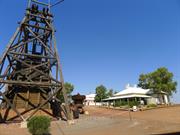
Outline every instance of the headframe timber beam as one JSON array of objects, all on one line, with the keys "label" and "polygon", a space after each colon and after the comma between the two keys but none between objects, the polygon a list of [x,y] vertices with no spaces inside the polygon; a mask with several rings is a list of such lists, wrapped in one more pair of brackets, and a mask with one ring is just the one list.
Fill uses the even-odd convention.
[{"label": "headframe timber beam", "polygon": [[29,0],[29,4],[31,2],[33,2],[37,4],[43,5],[44,6],[53,7],[63,2],[65,0],[60,0],[52,4],[51,5],[50,0],[49,1],[49,3],[39,2],[41,1],[35,0]]},{"label": "headframe timber beam", "polygon": [[[3,112],[5,112],[2,116],[4,120],[12,120],[18,117],[19,118],[24,121],[30,118],[39,110],[43,110],[55,118],[59,118],[59,113],[61,112],[56,113],[55,111],[59,111],[60,105],[62,102],[58,97],[58,93],[62,92],[65,102],[66,109],[65,114],[67,120],[72,120],[70,113],[69,103],[68,99],[64,85],[64,81],[60,59],[58,53],[55,37],[55,30],[53,25],[53,21],[54,17],[50,12],[50,8],[55,6],[59,4],[65,0],[60,0],[51,5],[50,0],[48,4],[37,0],[28,0],[28,7],[26,10],[25,16],[19,25],[15,33],[12,37],[3,54],[0,60],[0,98],[2,98],[2,102],[0,104],[0,108],[4,108]],[[12,117],[9,113],[11,109],[16,112],[17,115]],[[50,109],[53,111],[47,112],[46,109]],[[27,113],[31,110],[34,112]]]}]

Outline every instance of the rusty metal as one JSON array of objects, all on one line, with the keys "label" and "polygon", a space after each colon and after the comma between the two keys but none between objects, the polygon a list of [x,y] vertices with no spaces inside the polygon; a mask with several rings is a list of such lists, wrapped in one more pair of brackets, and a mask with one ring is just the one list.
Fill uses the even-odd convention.
[{"label": "rusty metal", "polygon": [[84,107],[83,109],[84,105],[85,104],[83,104],[86,97],[84,96],[86,95],[81,95],[78,93],[77,95],[73,95],[72,98],[74,104],[81,114],[85,113],[84,112]]},{"label": "rusty metal", "polygon": [[[48,4],[34,0],[28,0],[28,7],[24,18],[19,25],[15,33],[12,37],[3,54],[0,60],[0,100],[3,100],[0,103],[0,110],[4,109],[6,110],[4,115],[0,113],[2,121],[12,120],[18,117],[19,118],[24,121],[32,117],[37,111],[41,110],[54,117],[59,117],[45,110],[48,109],[52,109],[49,107],[53,104],[52,100],[59,103],[59,101],[56,97],[57,93],[62,92],[65,100],[66,110],[66,115],[68,120],[71,120],[70,113],[69,104],[67,98],[66,92],[64,88],[64,82],[61,65],[60,64],[60,59],[58,54],[54,32],[55,32],[52,22],[53,22],[53,16],[50,12],[50,7],[58,4],[63,1],[58,2],[53,5]],[[14,110],[17,116],[11,117],[7,115],[10,109]],[[20,113],[19,109],[24,109],[26,110]],[[29,116],[28,112],[32,111]]]}]

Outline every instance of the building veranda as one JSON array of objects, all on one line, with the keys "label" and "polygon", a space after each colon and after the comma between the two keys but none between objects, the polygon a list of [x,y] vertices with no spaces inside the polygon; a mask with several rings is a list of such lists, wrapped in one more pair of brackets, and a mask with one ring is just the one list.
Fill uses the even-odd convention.
[{"label": "building veranda", "polygon": [[138,85],[131,86],[128,84],[125,88],[125,89],[113,95],[113,96],[103,100],[104,101],[106,105],[121,106],[130,105],[131,107],[135,105],[137,106],[140,105],[146,105],[153,104],[157,105],[161,104],[169,104],[170,102],[169,95],[166,93],[162,91],[160,93],[156,93],[156,95],[152,90],[148,89],[143,89],[139,87],[136,86]]}]

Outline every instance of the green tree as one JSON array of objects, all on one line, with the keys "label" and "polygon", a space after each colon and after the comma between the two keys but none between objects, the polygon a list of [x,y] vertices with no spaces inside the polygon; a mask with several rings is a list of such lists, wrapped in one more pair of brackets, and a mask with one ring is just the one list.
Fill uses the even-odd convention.
[{"label": "green tree", "polygon": [[101,85],[96,88],[96,93],[95,100],[96,102],[100,102],[104,99],[107,98],[107,90],[105,86]]},{"label": "green tree", "polygon": [[146,89],[151,89],[155,92],[153,93],[158,93],[162,91],[166,92],[170,95],[172,95],[173,92],[177,92],[176,91],[177,82],[173,80],[173,73],[169,72],[167,68],[163,67],[160,67],[162,68],[158,68],[156,71],[146,74],[141,74],[139,77],[139,82],[138,86],[143,88]]},{"label": "green tree", "polygon": [[112,97],[114,92],[113,93],[113,89],[110,89],[107,93],[107,97]]},{"label": "green tree", "polygon": [[[64,85],[66,92],[67,96],[69,97],[73,91],[74,89],[74,85],[70,83],[66,82]],[[60,99],[60,101],[64,102],[64,99],[62,91],[57,94],[58,99]]]},{"label": "green tree", "polygon": [[119,91],[114,91],[114,94],[117,94],[118,92]]}]

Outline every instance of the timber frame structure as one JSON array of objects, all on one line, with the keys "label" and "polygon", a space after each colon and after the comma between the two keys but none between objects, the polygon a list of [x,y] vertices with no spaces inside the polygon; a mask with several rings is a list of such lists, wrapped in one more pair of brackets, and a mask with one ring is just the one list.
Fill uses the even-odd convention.
[{"label": "timber frame structure", "polygon": [[[67,120],[71,120],[69,105],[64,87],[64,81],[58,53],[56,43],[55,34],[55,30],[53,26],[53,16],[50,11],[52,5],[49,3],[43,3],[36,0],[29,0],[28,5],[25,16],[19,24],[19,26],[11,39],[4,52],[0,60],[0,118],[3,122],[16,119],[17,118],[21,118],[21,120],[25,121],[32,117],[34,114],[40,110],[54,117],[59,117],[59,102],[57,96],[58,92],[62,92],[65,100],[65,108],[66,108],[64,112]],[[10,109],[14,111],[16,115],[12,117],[8,116]],[[48,109],[53,111],[47,111]]]}]

